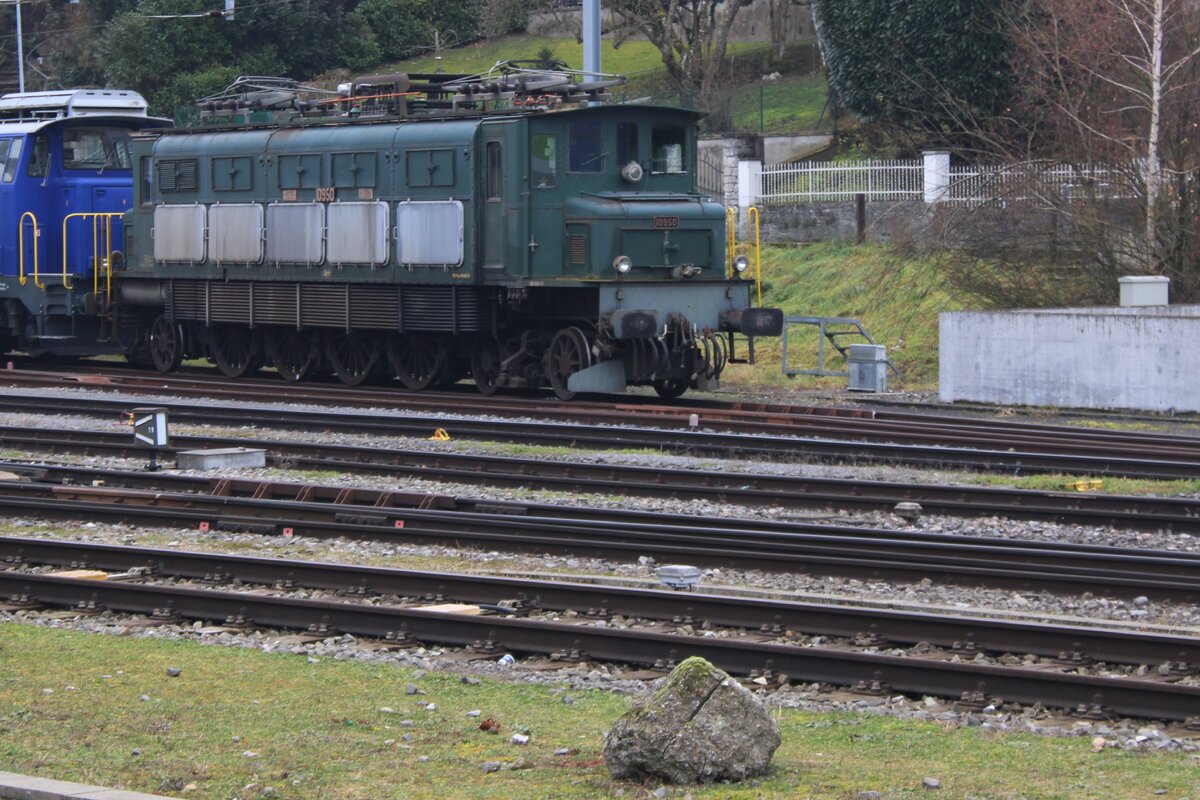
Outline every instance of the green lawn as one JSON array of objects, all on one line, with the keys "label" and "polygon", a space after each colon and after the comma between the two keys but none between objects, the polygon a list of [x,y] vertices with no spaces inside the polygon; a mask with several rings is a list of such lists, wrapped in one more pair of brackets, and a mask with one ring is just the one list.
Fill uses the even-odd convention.
[{"label": "green lawn", "polygon": [[[507,36],[444,51],[441,62],[441,71],[455,73],[473,73],[486,71],[499,61],[537,58],[543,48],[550,48],[558,58],[574,68],[582,68],[582,45],[573,38],[555,38],[524,36]],[[601,50],[602,68],[606,72],[630,76],[663,69],[660,52],[648,42],[637,40],[627,42],[615,50],[611,40],[603,40]],[[438,66],[433,56],[429,55],[421,58],[406,60],[380,69],[412,72],[434,72]]]},{"label": "green lawn", "polygon": [[[926,388],[936,386],[938,355],[938,312],[961,307],[930,264],[906,258],[883,246],[826,243],[797,246],[768,246],[763,249],[763,305],[783,308],[786,315],[858,318],[879,344],[883,344],[903,372],[904,380],[889,376],[891,387]],[[823,382],[811,377],[785,378],[781,370],[781,348],[779,340],[760,339],[757,343],[759,363],[753,367],[733,365],[724,373],[731,382],[750,385],[784,385],[808,389]],[[791,367],[815,368],[816,361],[817,328],[797,325],[789,342]],[[827,369],[845,369],[845,362],[826,344]],[[845,386],[846,378],[830,378],[822,383],[831,386]],[[771,206],[762,207],[763,221],[770,219]],[[738,252],[751,252],[741,243]]]},{"label": "green lawn", "polygon": [[[376,800],[380,798],[548,798],[647,797],[653,788],[611,782],[602,761],[602,736],[629,703],[623,696],[490,680],[466,686],[454,675],[423,675],[396,667],[235,648],[203,646],[193,642],[107,636],[0,623],[0,764],[8,771],[186,797],[220,799],[274,797],[319,800]],[[927,775],[940,779],[945,798],[1179,798],[1195,791],[1200,769],[1189,755],[1092,751],[1090,737],[1067,739],[994,733],[864,715],[807,713],[779,711],[783,743],[766,778],[748,783],[676,790],[671,796],[701,798],[849,798],[861,790],[878,790],[885,797],[933,796],[920,785]],[[466,712],[477,708],[503,725],[502,735],[486,735]],[[509,734],[526,728],[532,736],[528,746],[509,745]],[[479,766],[490,759],[504,763],[504,770],[485,775]],[[411,681],[428,693],[410,698],[404,690]],[[179,678],[165,675],[170,666],[183,668]],[[571,748],[568,756],[553,755],[557,748]]]},{"label": "green lawn", "polygon": [[[771,133],[790,133],[815,130],[819,127],[828,131],[830,125],[829,112],[825,108],[829,88],[823,75],[802,76],[785,76],[779,79],[748,84],[735,97],[733,103],[734,128],[738,130]],[[821,118],[824,110],[825,118]]]}]

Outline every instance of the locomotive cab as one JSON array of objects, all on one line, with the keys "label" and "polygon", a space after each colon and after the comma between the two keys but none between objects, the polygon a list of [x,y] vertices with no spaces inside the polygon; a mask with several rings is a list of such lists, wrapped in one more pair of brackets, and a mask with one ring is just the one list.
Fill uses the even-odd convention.
[{"label": "locomotive cab", "polygon": [[[725,244],[726,209],[695,190],[698,113],[680,109],[632,105],[580,108],[527,118],[526,127],[527,166],[522,186],[509,186],[509,201],[497,196],[493,213],[507,223],[490,227],[485,206],[481,227],[486,249],[488,237],[508,237],[507,281],[521,280],[521,294],[506,300],[525,327],[552,325],[534,347],[525,341],[515,347],[546,351],[536,362],[559,397],[568,398],[579,392],[617,392],[629,385],[652,385],[663,397],[676,397],[690,387],[712,388],[733,352],[733,334],[778,336],[783,324],[780,310],[750,308],[750,286],[728,262]],[[511,346],[501,360],[516,363],[521,353]],[[527,198],[527,215],[517,199]]]},{"label": "locomotive cab", "polygon": [[132,176],[129,143],[133,130],[169,125],[168,121],[146,117],[146,102],[134,92],[106,90],[78,90],[4,95],[0,100],[0,265],[0,349],[20,349],[32,354],[79,355],[106,352],[103,309],[111,290],[111,271],[123,248],[122,216],[132,203]]}]

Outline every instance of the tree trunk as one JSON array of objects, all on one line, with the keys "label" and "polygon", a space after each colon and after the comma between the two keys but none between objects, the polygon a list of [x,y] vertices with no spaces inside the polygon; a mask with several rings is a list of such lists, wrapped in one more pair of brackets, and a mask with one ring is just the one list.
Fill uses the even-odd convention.
[{"label": "tree trunk", "polygon": [[1147,141],[1145,243],[1146,251],[1146,264],[1150,271],[1159,271],[1161,267],[1158,244],[1158,211],[1161,182],[1161,167],[1159,149],[1163,86],[1163,54],[1164,0],[1153,0],[1152,27],[1150,62],[1150,120]]}]

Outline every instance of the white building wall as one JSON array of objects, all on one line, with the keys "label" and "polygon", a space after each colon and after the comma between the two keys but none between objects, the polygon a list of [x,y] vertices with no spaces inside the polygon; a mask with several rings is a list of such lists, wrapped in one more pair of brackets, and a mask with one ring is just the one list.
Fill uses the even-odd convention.
[{"label": "white building wall", "polygon": [[1039,310],[1000,312],[947,312],[940,314],[939,393],[942,401],[971,401],[1021,405],[1200,412],[1200,306],[1170,306],[1164,307]]}]

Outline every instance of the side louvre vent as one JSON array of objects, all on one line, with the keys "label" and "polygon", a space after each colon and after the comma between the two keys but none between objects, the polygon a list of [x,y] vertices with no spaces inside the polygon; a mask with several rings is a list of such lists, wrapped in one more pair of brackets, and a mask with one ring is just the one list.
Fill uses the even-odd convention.
[{"label": "side louvre vent", "polygon": [[159,175],[159,190],[163,192],[185,192],[196,191],[197,187],[198,161],[195,159],[161,160],[158,165]]},{"label": "side louvre vent", "polygon": [[569,238],[569,264],[580,265],[586,264],[586,236],[580,235],[571,235]]},{"label": "side louvre vent", "polygon": [[493,328],[494,296],[492,290],[481,287],[317,283],[265,282],[211,282],[173,280],[170,300],[173,317],[183,320],[294,327],[413,332],[489,332]]}]

